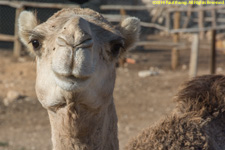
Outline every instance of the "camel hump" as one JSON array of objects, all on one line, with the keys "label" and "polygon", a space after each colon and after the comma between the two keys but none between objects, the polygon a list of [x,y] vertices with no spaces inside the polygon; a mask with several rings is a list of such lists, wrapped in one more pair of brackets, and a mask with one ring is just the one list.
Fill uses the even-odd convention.
[{"label": "camel hump", "polygon": [[190,81],[184,84],[184,88],[180,90],[175,98],[175,101],[177,101],[177,108],[178,112],[184,113],[194,111],[201,117],[208,117],[206,116],[217,114],[224,111],[225,109],[225,76],[221,75],[203,75],[205,76],[201,76],[197,77]]}]

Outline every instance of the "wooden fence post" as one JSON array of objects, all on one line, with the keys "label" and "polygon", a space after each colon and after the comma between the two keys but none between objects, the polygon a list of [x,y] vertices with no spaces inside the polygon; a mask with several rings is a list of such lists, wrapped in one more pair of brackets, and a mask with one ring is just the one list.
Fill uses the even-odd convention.
[{"label": "wooden fence post", "polygon": [[216,30],[212,30],[211,46],[210,57],[210,72],[211,74],[215,74],[216,72]]},{"label": "wooden fence post", "polygon": [[[177,67],[179,63],[179,49],[178,51],[177,47],[175,47],[172,49],[171,60],[171,66],[174,71]],[[174,29],[179,29],[180,25],[180,12],[175,12],[174,15]],[[179,35],[180,34],[177,33],[173,34],[173,41],[174,43],[178,43],[179,41]]]},{"label": "wooden fence post", "polygon": [[[216,27],[217,25],[217,20],[216,9],[215,8],[211,10],[212,22],[212,27]],[[213,5],[215,5],[214,3]]]},{"label": "wooden fence post", "polygon": [[19,56],[20,58],[20,55],[22,47],[21,43],[19,39],[18,30],[18,21],[19,15],[24,9],[24,7],[18,7],[17,9],[16,7],[15,19],[14,34],[15,39],[14,40],[14,46],[13,53],[14,57],[18,58]]},{"label": "wooden fence post", "polygon": [[170,30],[170,11],[166,10],[167,11],[166,14],[166,27],[168,31],[167,32]]},{"label": "wooden fence post", "polygon": [[126,15],[126,11],[124,9],[120,9],[120,15],[122,16],[123,20]]},{"label": "wooden fence post", "polygon": [[191,10],[193,6],[193,4],[189,4],[191,5],[188,5],[187,16],[185,20],[182,28],[184,29],[188,27],[188,24],[191,18],[192,11]]},{"label": "wooden fence post", "polygon": [[[203,10],[199,10],[198,13],[198,24],[199,28],[204,28],[204,11]],[[200,39],[204,39],[205,36],[204,31],[200,31],[199,35],[200,33]],[[202,8],[204,6],[200,5],[199,4],[199,8]]]},{"label": "wooden fence post", "polygon": [[191,78],[196,77],[198,68],[198,59],[199,43],[199,37],[198,33],[195,33],[193,36],[192,40],[191,53],[190,58],[189,73],[189,77]]},{"label": "wooden fence post", "polygon": [[[123,57],[120,57],[118,61],[119,65],[119,67],[124,67],[125,62],[126,64],[126,60],[125,56],[121,56]],[[123,9],[120,9],[120,15],[122,16],[122,20],[125,19],[126,13],[127,12]]]}]

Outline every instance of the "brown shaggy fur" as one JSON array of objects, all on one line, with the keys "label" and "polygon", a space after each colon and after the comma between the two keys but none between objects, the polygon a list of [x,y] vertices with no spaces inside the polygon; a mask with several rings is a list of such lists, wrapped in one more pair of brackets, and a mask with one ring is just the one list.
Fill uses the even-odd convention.
[{"label": "brown shaggy fur", "polygon": [[219,75],[205,75],[207,76],[202,76],[198,77],[191,81],[186,83],[184,86],[185,88],[182,89],[178,94],[178,95],[175,100],[176,100],[178,104],[176,109],[182,113],[194,111],[197,111],[200,116],[204,118],[215,113],[217,113],[224,110],[225,108],[225,76]]},{"label": "brown shaggy fur", "polygon": [[224,145],[225,138],[225,113],[224,109],[225,107],[224,103],[225,99],[225,77],[221,75],[208,75],[204,76],[198,77],[189,82],[187,82],[182,90],[178,94],[175,100],[178,102],[177,108],[177,112],[176,112],[165,119],[158,124],[154,126],[144,130],[139,136],[131,141],[127,147],[128,150],[193,150],[225,150],[225,143]]}]

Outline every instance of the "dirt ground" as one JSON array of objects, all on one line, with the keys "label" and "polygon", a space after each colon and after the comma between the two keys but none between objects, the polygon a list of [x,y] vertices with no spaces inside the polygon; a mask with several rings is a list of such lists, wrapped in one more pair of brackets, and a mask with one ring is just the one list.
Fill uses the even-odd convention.
[{"label": "dirt ground", "polygon": [[[180,65],[177,70],[173,71],[170,68],[170,51],[166,50],[162,51],[156,50],[136,50],[128,54],[129,57],[137,60],[137,64],[127,64],[123,67],[117,69],[117,76],[114,97],[119,121],[118,125],[119,129],[119,133],[120,149],[122,149],[126,143],[143,129],[154,124],[172,111],[175,105],[172,99],[176,94],[181,84],[188,80],[189,80],[188,74],[189,56],[190,50],[186,50],[180,51]],[[48,116],[46,111],[39,103],[35,95],[35,91],[34,87],[35,83],[35,63],[34,59],[27,56],[20,58],[17,62],[12,56],[12,51],[0,50],[0,150],[51,150],[51,141],[50,126]],[[207,74],[209,73],[209,50],[205,49],[201,49],[200,54],[198,75]],[[16,101],[6,106],[2,103],[9,91],[16,91],[21,95]],[[158,67],[158,75],[142,78],[137,75],[139,71],[148,69],[151,67]],[[218,52],[217,67],[218,74],[225,74],[225,69],[224,60],[225,56],[220,52]]]}]

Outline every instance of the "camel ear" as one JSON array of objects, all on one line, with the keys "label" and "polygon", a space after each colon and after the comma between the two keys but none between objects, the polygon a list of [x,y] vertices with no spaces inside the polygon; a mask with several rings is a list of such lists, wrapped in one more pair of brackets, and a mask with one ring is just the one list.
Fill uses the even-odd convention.
[{"label": "camel ear", "polygon": [[31,44],[29,44],[29,37],[31,32],[38,24],[37,17],[36,19],[36,14],[32,12],[28,11],[24,11],[20,13],[18,21],[19,31],[19,35],[20,39],[25,46],[28,47],[29,50],[32,50]]},{"label": "camel ear", "polygon": [[125,50],[130,50],[128,49],[134,48],[135,44],[139,39],[140,27],[140,20],[138,18],[134,17],[129,17],[127,18],[121,22],[119,29],[124,38],[124,46]]}]

